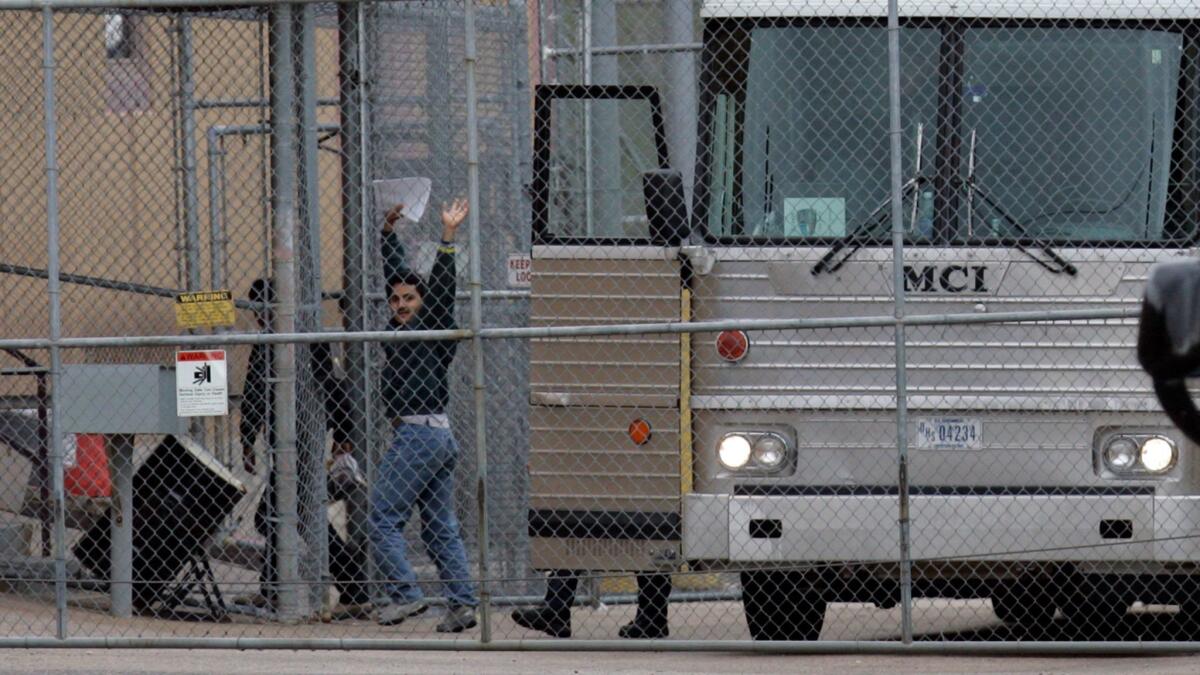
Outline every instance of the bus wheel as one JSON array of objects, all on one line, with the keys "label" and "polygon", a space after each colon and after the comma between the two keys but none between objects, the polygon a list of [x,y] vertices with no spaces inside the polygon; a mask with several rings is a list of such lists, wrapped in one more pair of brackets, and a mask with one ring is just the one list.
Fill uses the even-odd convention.
[{"label": "bus wheel", "polygon": [[1091,634],[1107,634],[1119,628],[1131,603],[1126,589],[1115,576],[1103,575],[1074,575],[1065,585],[1060,605],[1070,624],[1075,630]]},{"label": "bus wheel", "polygon": [[1029,580],[1002,584],[995,589],[991,598],[994,612],[998,618],[1008,624],[1028,629],[1043,630],[1052,624],[1056,609],[1054,599],[1046,584],[1049,580]]},{"label": "bus wheel", "polygon": [[821,591],[819,577],[796,571],[773,571],[747,571],[741,573],[743,603],[748,627],[752,638],[758,640],[812,641],[819,639],[827,603]]}]

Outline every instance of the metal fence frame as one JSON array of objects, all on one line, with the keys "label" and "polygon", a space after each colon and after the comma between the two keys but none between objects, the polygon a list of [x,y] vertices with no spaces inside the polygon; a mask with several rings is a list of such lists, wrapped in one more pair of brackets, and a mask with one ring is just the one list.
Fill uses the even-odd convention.
[{"label": "metal fence frame", "polygon": [[[352,344],[452,339],[471,343],[477,461],[476,486],[482,631],[477,640],[310,638],[178,638],[174,637],[94,638],[70,637],[66,599],[63,449],[57,398],[52,398],[51,460],[57,636],[53,638],[0,638],[0,647],[375,650],[684,651],[737,651],[770,653],[951,654],[1097,654],[1120,655],[1172,654],[1200,652],[1200,642],[1054,642],[986,643],[914,642],[912,632],[911,559],[909,553],[905,362],[905,329],[910,326],[1059,321],[1105,321],[1137,318],[1136,310],[1056,310],[986,314],[905,314],[898,1],[889,0],[888,38],[894,315],[832,319],[747,320],[554,327],[487,328],[482,321],[482,300],[487,296],[506,297],[506,292],[484,291],[480,267],[479,170],[474,1],[465,1],[467,111],[470,274],[470,326],[464,329],[419,332],[355,331],[295,332],[296,290],[284,266],[278,295],[285,331],[273,334],[164,335],[131,337],[62,337],[60,294],[63,281],[71,281],[59,269],[58,168],[53,14],[55,9],[144,8],[191,8],[229,5],[225,0],[0,0],[0,9],[40,9],[42,18],[43,82],[47,197],[49,338],[0,339],[0,349],[48,349],[50,356],[49,373],[52,387],[58,384],[63,370],[62,350],[87,347],[180,346],[271,344],[279,351],[279,363],[288,364],[296,345],[335,340]],[[492,597],[488,587],[489,550],[484,340],[635,334],[711,333],[726,330],[804,330],[854,327],[892,327],[895,332],[898,472],[902,623],[900,642],[831,641],[813,642],[630,641],[606,640],[493,640],[488,609],[518,598]],[[285,452],[280,487],[281,516],[293,518],[293,536],[296,504],[295,401],[287,394],[290,370],[279,375],[283,409],[279,419]],[[296,216],[295,185],[274,186],[284,196],[276,208],[275,245],[280,264],[290,264]],[[273,5],[272,26],[283,38],[291,33],[293,13],[318,0],[298,0],[287,5],[268,0],[241,0],[240,5]],[[296,139],[276,128],[272,134],[282,167],[277,180],[296,181]],[[281,569],[282,586],[291,590],[281,598],[281,617],[297,618],[302,582],[295,566]],[[290,82],[284,81],[272,116],[279,128],[290,128],[294,113]],[[287,63],[279,72],[286,81],[294,76],[287,40],[279,38],[276,57]],[[210,153],[217,152],[214,140],[222,133],[262,133],[260,128],[222,131],[215,127],[209,133]],[[695,49],[691,43],[662,46],[665,51]],[[286,540],[280,547],[295,557],[295,540]]]}]

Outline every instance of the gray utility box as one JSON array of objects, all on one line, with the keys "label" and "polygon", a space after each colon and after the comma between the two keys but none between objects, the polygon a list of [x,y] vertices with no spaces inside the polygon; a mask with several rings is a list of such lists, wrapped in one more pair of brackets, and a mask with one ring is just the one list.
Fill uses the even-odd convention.
[{"label": "gray utility box", "polygon": [[176,385],[174,368],[156,365],[135,364],[131,365],[65,365],[56,390],[53,394],[59,399],[60,428],[63,433],[122,434],[180,434],[181,422],[176,410]]}]

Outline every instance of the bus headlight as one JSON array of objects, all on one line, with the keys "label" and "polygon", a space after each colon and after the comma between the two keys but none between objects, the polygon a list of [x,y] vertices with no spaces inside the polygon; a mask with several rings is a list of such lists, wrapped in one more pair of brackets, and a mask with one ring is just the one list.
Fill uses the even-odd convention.
[{"label": "bus headlight", "polygon": [[1176,456],[1176,445],[1168,439],[1160,436],[1155,436],[1147,439],[1142,443],[1140,450],[1140,461],[1145,470],[1154,473],[1161,473],[1169,469],[1175,464]]},{"label": "bus headlight", "polygon": [[751,443],[745,436],[738,434],[728,434],[721,439],[718,448],[718,457],[722,465],[731,470],[739,470],[747,464],[751,456]]},{"label": "bus headlight", "polygon": [[1153,431],[1140,431],[1124,429],[1110,429],[1098,433],[1099,439],[1097,446],[1100,473],[1102,477],[1119,479],[1154,478],[1168,477],[1178,462],[1178,448],[1175,442],[1167,436]]},{"label": "bus headlight", "polygon": [[1128,469],[1136,462],[1138,449],[1136,443],[1131,439],[1124,437],[1118,437],[1109,443],[1104,453],[1105,464],[1114,471],[1123,471]]},{"label": "bus headlight", "polygon": [[717,445],[717,457],[722,467],[730,471],[745,474],[777,474],[795,465],[793,444],[788,441],[784,432],[764,431],[736,431],[723,435]]},{"label": "bus headlight", "polygon": [[764,434],[757,439],[753,445],[753,458],[756,464],[764,469],[774,470],[783,465],[787,458],[787,444],[782,438],[774,434]]}]

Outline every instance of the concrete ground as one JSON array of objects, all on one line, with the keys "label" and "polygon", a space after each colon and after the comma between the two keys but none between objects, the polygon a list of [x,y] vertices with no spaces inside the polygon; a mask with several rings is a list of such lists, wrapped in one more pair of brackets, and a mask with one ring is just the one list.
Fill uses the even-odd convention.
[{"label": "concrete ground", "polygon": [[[1137,657],[958,656],[766,655],[726,652],[528,652],[330,651],[110,650],[88,649],[13,649],[0,652],[0,672],[97,673],[433,673],[720,673],[729,672],[882,673],[1127,673],[1200,673],[1200,658],[1195,656]],[[71,637],[263,637],[423,639],[448,639],[432,630],[438,619],[436,610],[396,627],[378,627],[366,619],[286,626],[261,618],[238,616],[219,624],[199,615],[169,619],[148,617],[117,619],[107,615],[102,595],[73,593],[67,617]],[[963,641],[1007,644],[1033,637],[998,622],[988,601],[918,600],[913,609],[917,642]],[[1060,619],[1038,640],[1194,640],[1200,637],[1169,608],[1138,608],[1115,626],[1079,631]],[[740,605],[730,602],[676,603],[671,606],[671,640],[738,641],[749,639]],[[899,609],[882,610],[869,605],[837,604],[830,606],[822,636],[824,640],[897,641]],[[0,593],[0,637],[54,636],[53,603],[39,595]],[[633,606],[577,607],[574,617],[575,639],[605,639],[614,637],[618,626],[632,618]],[[492,614],[494,639],[532,641],[569,650],[572,640],[554,640],[514,625],[505,607]],[[455,637],[472,641],[480,636],[477,628]]]},{"label": "concrete ground", "polygon": [[1200,670],[1200,659],[1193,656],[1157,657],[956,657],[914,656],[790,656],[711,653],[528,653],[506,652],[484,653],[440,652],[273,652],[138,650],[11,650],[0,653],[0,673],[221,673],[231,675],[246,673],[417,673],[435,675],[454,673],[521,674],[526,673],[684,673],[695,675],[714,673],[786,673],[873,674],[886,672],[892,675],[935,673],[1077,673],[1122,674],[1130,672],[1176,674],[1192,674]]}]

